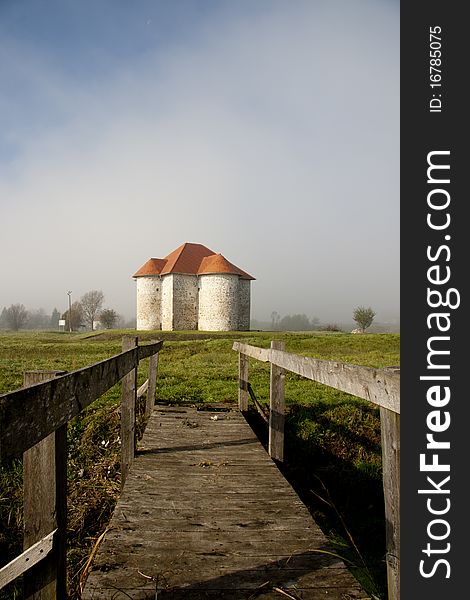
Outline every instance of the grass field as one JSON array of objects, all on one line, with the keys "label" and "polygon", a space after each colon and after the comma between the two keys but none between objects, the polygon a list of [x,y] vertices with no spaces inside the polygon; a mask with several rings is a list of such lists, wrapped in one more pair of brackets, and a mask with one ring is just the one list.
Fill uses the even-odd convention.
[{"label": "grass field", "polygon": [[[380,598],[386,598],[384,553],[385,547],[380,445],[380,426],[378,410],[366,402],[292,374],[286,374],[286,399],[288,412],[286,424],[286,459],[283,470],[322,527],[370,594]],[[356,335],[337,333],[277,333],[258,332],[209,334],[202,332],[146,332],[139,335],[140,342],[163,338],[165,342],[160,358],[157,401],[175,403],[236,402],[238,386],[238,355],[230,349],[234,340],[268,348],[272,338],[285,340],[287,351],[327,359],[375,367],[395,366],[399,364],[399,334]],[[119,455],[119,384],[69,424],[68,497],[68,549],[70,598],[79,598],[79,579],[91,547],[109,519],[120,488]],[[95,334],[19,333],[0,333],[0,394],[21,387],[24,371],[39,369],[75,370],[120,352],[122,334],[135,332],[114,331]],[[20,462],[0,467],[0,556],[3,564],[20,552],[22,535],[21,495],[22,475]],[[254,360],[250,362],[250,383],[261,402],[267,402],[269,395],[269,366]],[[19,598],[18,586],[5,592],[0,598]],[[147,360],[139,368],[139,384],[146,379]],[[253,414],[252,421],[263,440],[266,432]]]}]

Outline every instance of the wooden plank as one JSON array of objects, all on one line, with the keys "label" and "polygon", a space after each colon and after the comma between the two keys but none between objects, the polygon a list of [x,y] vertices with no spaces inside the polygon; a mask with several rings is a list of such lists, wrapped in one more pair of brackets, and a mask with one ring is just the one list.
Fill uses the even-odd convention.
[{"label": "wooden plank", "polygon": [[23,453],[81,412],[87,406],[102,395],[133,369],[137,366],[137,350],[133,349],[82,369],[78,370],[51,380],[5,394],[0,396],[0,462],[6,459],[21,457]]},{"label": "wooden plank", "polygon": [[[137,392],[137,368],[133,368],[122,380],[121,401],[121,485],[123,486],[133,460],[136,446],[136,428],[135,415]],[[137,348],[138,338],[134,336],[124,336],[122,343],[123,352]]]},{"label": "wooden plank", "polygon": [[351,591],[350,587],[338,587],[320,591],[312,596],[312,590],[296,588],[287,592],[276,586],[269,585],[268,580],[262,588],[249,591],[214,589],[216,590],[167,589],[169,590],[159,588],[157,597],[154,583],[144,584],[138,589],[123,588],[117,591],[113,588],[101,589],[93,595],[92,600],[129,600],[149,600],[155,597],[159,600],[245,600],[249,599],[264,600],[285,600],[289,598],[308,600],[318,600],[328,594],[328,600],[372,600],[362,591]]},{"label": "wooden plank", "polygon": [[[269,432],[268,451],[270,456],[275,460],[282,462],[284,457],[284,433],[285,411],[285,377],[283,368],[271,363],[270,376],[270,401],[269,424]],[[284,341],[274,339],[271,343],[271,349],[284,351],[285,346]]]},{"label": "wooden plank", "polygon": [[21,554],[0,569],[0,590],[13,581],[21,575],[44,559],[52,552],[54,536],[57,530],[54,530],[45,537],[30,547]]},{"label": "wooden plank", "polygon": [[249,364],[247,356],[239,352],[239,383],[238,398],[239,410],[243,412],[248,410],[248,396],[247,394],[248,390]]},{"label": "wooden plank", "polygon": [[138,345],[138,361],[140,361],[153,355],[161,350],[163,346],[163,339],[158,341],[154,342],[144,345]]},{"label": "wooden plank", "polygon": [[377,369],[361,366],[351,365],[339,362],[321,360],[309,357],[292,354],[278,350],[270,350],[270,359],[273,364],[312,380],[328,385],[332,387],[367,400],[397,413],[400,413],[400,373],[395,370]]},{"label": "wooden plank", "polygon": [[[53,530],[57,530],[54,540],[53,551],[39,564],[31,568],[24,576],[24,595],[25,599],[45,600],[66,597],[66,506],[67,484],[67,426],[63,425],[54,432],[24,453],[23,462],[23,477],[24,549],[26,550],[44,538]],[[24,383],[27,387],[54,377],[56,372],[25,372]]]},{"label": "wooden plank", "polygon": [[[324,597],[336,588],[350,586],[350,591],[358,593],[360,589],[359,585],[351,585],[351,576],[345,568],[333,568],[328,566],[318,567],[312,559],[310,569],[299,570],[286,568],[281,566],[262,563],[255,568],[238,568],[236,561],[231,568],[219,569],[213,568],[209,571],[203,568],[195,568],[198,580],[181,585],[181,577],[179,571],[193,571],[193,565],[189,562],[189,568],[184,564],[163,571],[160,565],[147,566],[143,568],[139,560],[129,561],[129,566],[122,564],[125,559],[122,555],[117,557],[118,573],[110,571],[101,574],[102,585],[115,590],[108,597],[122,599],[126,596],[116,596],[116,590],[128,592],[151,585],[148,589],[153,590],[153,595],[143,596],[149,600],[155,598],[155,591],[159,591],[158,598],[166,590],[168,598],[173,598],[172,592],[186,590],[199,590],[203,591],[218,590],[244,590],[246,594],[238,596],[239,600],[250,596],[245,591],[253,592],[267,581],[271,589],[276,586],[294,593],[299,589],[304,590],[302,598],[318,599]],[[354,598],[371,599],[363,592],[363,596],[355,595]],[[86,593],[82,598],[91,598]],[[146,575],[151,582],[145,580]],[[344,596],[349,600],[351,596]],[[298,596],[293,597],[297,600]]]},{"label": "wooden plank", "polygon": [[234,342],[232,349],[237,351],[249,357],[254,358],[260,361],[265,362],[269,362],[270,350],[257,347],[238,342]]},{"label": "wooden plank", "polygon": [[145,413],[145,417],[148,419],[154,407],[155,402],[156,388],[158,374],[159,352],[150,357],[149,366],[148,391],[147,395]]},{"label": "wooden plank", "polygon": [[381,426],[382,456],[383,480],[385,508],[387,555],[386,553],[388,589],[388,600],[399,600],[400,596],[400,415],[384,408],[380,408]]},{"label": "wooden plank", "polygon": [[[262,570],[266,572],[278,570],[285,573],[286,570],[295,571],[308,571],[313,567],[328,569],[325,574],[333,575],[332,570],[343,567],[340,559],[319,552],[313,557],[315,550],[297,552],[294,545],[290,547],[295,551],[286,552],[281,555],[267,555],[265,549],[263,554],[251,554],[251,550],[247,553],[237,551],[232,552],[230,548],[225,548],[223,552],[225,560],[221,561],[219,556],[223,553],[215,549],[211,550],[209,545],[198,550],[191,548],[189,552],[182,554],[170,549],[168,542],[158,546],[159,552],[165,552],[168,557],[168,562],[178,562],[178,568],[195,568],[201,573],[208,575],[218,573],[232,574],[237,570],[244,570],[257,571]],[[116,562],[125,564],[129,567],[137,563],[138,559],[136,553],[132,553],[132,545],[134,540],[128,538],[116,552]],[[145,539],[142,544],[148,550],[153,549],[153,540]],[[264,563],[259,560],[259,556],[266,559]]]},{"label": "wooden plank", "polygon": [[237,342],[233,343],[233,349],[263,362],[270,362],[289,371],[367,400],[397,413],[400,413],[400,368],[386,369],[375,369],[367,367],[317,359],[310,357],[293,354],[274,349],[264,349]]}]

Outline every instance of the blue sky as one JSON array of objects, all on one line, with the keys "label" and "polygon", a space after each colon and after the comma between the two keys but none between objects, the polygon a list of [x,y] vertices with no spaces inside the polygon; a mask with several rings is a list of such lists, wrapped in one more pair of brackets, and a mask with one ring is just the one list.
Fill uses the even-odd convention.
[{"label": "blue sky", "polygon": [[140,1],[2,0],[0,10],[0,307],[19,301],[31,308],[67,309],[67,289],[77,298],[90,289],[103,289],[107,304],[130,318],[135,310],[133,272],[151,256],[162,257],[185,241],[203,243],[258,278],[253,285],[252,317],[267,320],[272,312],[314,315],[325,321],[349,321],[355,305],[372,305],[381,321],[399,318],[399,4],[384,0],[166,0]]}]

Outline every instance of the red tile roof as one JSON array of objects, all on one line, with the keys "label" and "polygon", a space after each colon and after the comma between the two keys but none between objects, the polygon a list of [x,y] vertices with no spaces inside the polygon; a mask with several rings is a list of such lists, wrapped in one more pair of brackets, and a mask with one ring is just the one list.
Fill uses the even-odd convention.
[{"label": "red tile roof", "polygon": [[214,252],[201,244],[185,243],[165,257],[166,264],[161,274],[173,273],[196,274],[201,263],[204,258],[214,254]]},{"label": "red tile roof", "polygon": [[217,254],[201,244],[185,243],[179,247],[164,258],[165,259],[152,258],[147,261],[132,277],[139,277],[157,275],[163,275],[171,273],[188,274],[200,274],[227,273],[236,274],[245,279],[253,280],[254,278],[225,259],[221,254]]},{"label": "red tile roof", "polygon": [[135,277],[148,276],[155,275],[159,275],[166,263],[165,259],[151,258],[132,276]]},{"label": "red tile roof", "polygon": [[255,279],[231,263],[220,254],[214,254],[203,259],[197,272],[198,275],[204,274],[223,273],[236,274],[246,279]]}]

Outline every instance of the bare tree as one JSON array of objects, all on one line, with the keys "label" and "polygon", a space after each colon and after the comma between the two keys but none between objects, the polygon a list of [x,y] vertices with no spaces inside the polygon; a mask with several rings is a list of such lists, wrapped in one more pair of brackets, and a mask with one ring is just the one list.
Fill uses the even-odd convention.
[{"label": "bare tree", "polygon": [[12,330],[17,331],[24,326],[28,318],[28,313],[26,309],[23,304],[12,304],[6,311],[5,315],[6,321],[8,325]]},{"label": "bare tree", "polygon": [[362,333],[364,333],[366,328],[367,328],[371,325],[376,314],[371,307],[366,308],[362,306],[355,309],[353,313],[353,317],[354,321],[358,324],[360,328]]},{"label": "bare tree", "polygon": [[83,295],[80,301],[83,309],[83,313],[84,317],[86,323],[90,325],[91,330],[95,329],[94,328],[94,321],[97,320],[97,316],[101,309],[104,301],[104,295],[102,291],[95,290],[91,290]]}]

